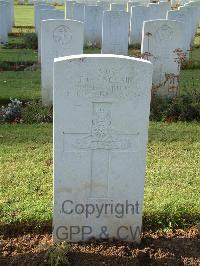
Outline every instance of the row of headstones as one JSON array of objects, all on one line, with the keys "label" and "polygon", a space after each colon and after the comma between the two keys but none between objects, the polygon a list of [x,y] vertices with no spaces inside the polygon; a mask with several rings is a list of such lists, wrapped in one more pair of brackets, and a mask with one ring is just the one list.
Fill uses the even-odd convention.
[{"label": "row of headstones", "polygon": [[[88,6],[82,3],[77,3],[74,1],[67,1],[66,3],[65,18],[80,21],[84,23],[84,46],[96,46],[100,47],[102,43],[102,30],[103,24],[111,23],[112,24],[116,23],[118,29],[113,32],[114,42],[121,42],[117,39],[121,39],[117,32],[122,32],[119,27],[120,25],[124,31],[124,27],[127,27],[124,33],[125,41],[129,38],[129,44],[141,44],[141,30],[143,22],[147,20],[161,19],[165,19],[167,11],[171,9],[170,2],[162,2],[155,4],[150,4],[147,6],[139,6],[140,2],[128,2],[128,4],[111,4],[108,2],[97,2],[98,6]],[[59,19],[63,18],[64,14],[60,11],[56,11],[54,6],[45,5],[35,5],[35,14],[36,23],[35,21],[36,32],[38,32],[39,56],[40,54],[40,21],[48,19]],[[107,13],[107,12],[111,7],[111,11],[124,11],[124,13],[120,13],[117,15],[111,12]],[[117,54],[127,54],[127,46],[124,51],[116,51]],[[116,49],[121,45],[115,44]],[[119,19],[123,25],[117,23]],[[130,38],[125,35],[129,35],[129,31],[130,33]],[[140,34],[137,34],[138,30],[139,30]],[[129,30],[129,24],[130,25],[130,32]]]},{"label": "row of headstones", "polygon": [[[178,94],[178,89],[180,66],[182,60],[188,57],[191,42],[193,40],[200,17],[199,8],[197,3],[197,7],[187,6],[181,8],[177,11],[169,11],[167,16],[170,20],[157,20],[147,21],[143,23],[142,40],[141,50],[143,58],[147,59],[152,62],[154,67],[153,82],[153,92],[161,96],[173,97]],[[84,26],[82,22],[71,20],[51,20],[41,21],[41,49],[42,89],[42,95],[43,103],[47,105],[52,104],[53,98],[53,62],[54,58],[83,53],[84,39]],[[128,48],[127,33],[127,24],[124,23],[124,12],[116,12],[106,11],[103,15],[113,13],[114,20],[110,14],[103,24],[103,46],[102,53],[116,54],[116,52],[113,40],[116,40],[116,35],[120,37],[117,40],[121,41],[118,44],[121,50],[121,54],[125,54],[124,51]],[[140,14],[136,13],[140,19]]]},{"label": "row of headstones", "polygon": [[6,43],[8,40],[8,33],[12,32],[12,28],[15,22],[14,11],[14,0],[9,0],[3,1],[1,0],[0,3],[0,43]]},{"label": "row of headstones", "polygon": [[[127,5],[128,3],[131,4],[131,2],[138,3],[138,5],[141,4],[146,4],[150,2],[152,2],[149,0],[131,1],[126,0],[122,1],[114,0],[105,1],[93,0],[78,0],[75,2],[81,3],[83,3],[89,5],[99,5],[100,2],[102,3],[100,5],[106,5],[113,3],[118,5],[122,5],[126,4]],[[22,4],[27,4],[27,3],[32,5],[36,3],[42,4],[40,3],[46,4],[44,3],[48,4],[59,5],[64,5],[66,1],[67,0],[49,0],[45,1],[41,0],[42,1],[36,0],[18,0],[18,4],[24,5]],[[72,0],[68,0],[73,2],[75,1]],[[182,1],[188,1],[186,0],[179,0]],[[152,0],[154,2],[156,1]],[[158,0],[157,1],[158,3]]]},{"label": "row of headstones", "polygon": [[18,5],[23,5],[27,4],[30,5],[34,5],[36,3],[47,3],[57,5],[64,5],[64,1],[66,0],[50,0],[46,1],[30,0],[25,1],[27,0],[17,0]]}]

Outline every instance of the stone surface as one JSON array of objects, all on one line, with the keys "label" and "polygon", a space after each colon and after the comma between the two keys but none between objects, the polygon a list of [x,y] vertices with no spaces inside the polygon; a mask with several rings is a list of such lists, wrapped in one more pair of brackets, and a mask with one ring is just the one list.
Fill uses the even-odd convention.
[{"label": "stone surface", "polygon": [[145,6],[133,6],[131,9],[130,29],[130,34],[129,43],[132,45],[140,45],[142,40],[142,31],[143,23],[146,19],[147,21],[148,8]]},{"label": "stone surface", "polygon": [[40,24],[40,16],[39,14],[41,9],[49,10],[54,9],[55,9],[54,6],[51,6],[43,3],[41,4],[35,3],[34,6],[34,18],[35,28],[35,32],[38,33],[38,31]]},{"label": "stone surface", "polygon": [[103,17],[102,41],[102,46],[101,53],[108,54],[128,55],[128,45],[129,23],[129,16],[127,12],[123,11],[105,11]]},{"label": "stone surface", "polygon": [[161,18],[165,19],[167,14],[167,12],[171,10],[171,6],[170,2],[166,2],[162,1],[162,3],[160,0],[159,4],[159,8],[160,8],[159,12],[160,14],[160,18]]},{"label": "stone surface", "polygon": [[84,22],[85,10],[85,4],[81,3],[74,3],[73,10],[73,19],[79,21]]},{"label": "stone surface", "polygon": [[169,11],[168,10],[167,16],[166,18],[170,20],[174,20],[179,21],[183,23],[184,23],[184,31],[185,29],[184,38],[184,50],[187,54],[187,58],[189,55],[189,53],[191,41],[191,33],[192,35],[191,28],[191,18],[187,12],[183,10],[173,10]]},{"label": "stone surface", "polygon": [[160,96],[167,97],[173,97],[179,94],[179,83],[180,65],[179,63],[180,59],[177,54],[179,50],[182,51],[184,50],[184,25],[182,22],[167,20],[156,20],[154,21],[148,21],[144,22],[142,41],[142,46],[141,51],[145,59],[147,59],[153,63],[154,72],[153,75],[153,89],[152,93]]},{"label": "stone surface", "polygon": [[111,10],[114,11],[127,11],[127,4],[121,4],[115,3],[111,3]]},{"label": "stone surface", "polygon": [[64,12],[59,10],[53,9],[41,9],[38,16],[38,19],[40,22],[38,26],[38,61],[40,61],[41,53],[41,24],[42,20],[55,19],[64,19]]},{"label": "stone surface", "polygon": [[0,1],[0,43],[4,43],[3,44],[7,42],[8,40],[8,31],[7,14],[7,8],[8,6],[6,2]]},{"label": "stone surface", "polygon": [[74,5],[76,2],[77,1],[66,1],[65,4],[65,18],[68,19],[73,19],[73,15]]},{"label": "stone surface", "polygon": [[200,1],[192,1],[184,5],[187,6],[195,7],[196,13],[196,19],[197,27],[200,22]]},{"label": "stone surface", "polygon": [[106,1],[97,1],[97,5],[102,7],[104,11],[106,11],[110,10],[110,3]]},{"label": "stone surface", "polygon": [[[166,19],[166,14],[167,12],[166,5],[161,4],[157,3],[150,3],[148,6],[148,15],[147,20],[164,19]],[[168,7],[168,4],[167,5]]]},{"label": "stone surface", "polygon": [[42,32],[41,36],[42,40],[41,53],[41,60],[42,82],[42,101],[44,105],[52,104],[53,98],[53,60],[58,57],[70,55],[81,54],[83,53],[83,23],[77,21],[69,20],[49,20],[45,21],[42,21]]},{"label": "stone surface", "polygon": [[127,10],[130,14],[131,12],[131,7],[134,6],[141,6],[142,4],[142,2],[138,1],[128,1],[127,6]]},{"label": "stone surface", "polygon": [[190,16],[191,20],[191,43],[193,42],[197,28],[198,21],[197,18],[198,9],[197,8],[192,6],[187,5],[185,6],[181,6],[180,5],[179,10],[183,11],[183,10]]},{"label": "stone surface", "polygon": [[84,29],[84,42],[85,46],[95,46],[99,47],[101,46],[102,36],[102,24],[103,12],[103,8],[99,6],[85,6],[85,10]]},{"label": "stone surface", "polygon": [[149,117],[152,74],[152,66],[149,62],[139,59],[129,57],[109,55],[80,55],[56,59],[54,63],[54,191],[53,238],[54,242],[63,241],[85,241],[93,237],[97,239],[111,238],[134,242],[140,242],[141,234],[144,188],[145,167]]}]

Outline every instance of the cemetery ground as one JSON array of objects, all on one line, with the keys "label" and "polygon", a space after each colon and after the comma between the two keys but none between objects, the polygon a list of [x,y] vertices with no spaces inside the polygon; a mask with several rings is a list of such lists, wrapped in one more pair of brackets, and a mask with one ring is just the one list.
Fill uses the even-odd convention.
[{"label": "cemetery ground", "polygon": [[[41,96],[40,89],[40,68],[37,62],[37,51],[27,47],[26,34],[33,32],[33,9],[30,5],[16,6],[16,25],[9,39],[9,44],[0,48],[0,105],[7,105],[12,97],[22,101],[22,118],[12,123],[0,123],[0,182],[1,186],[0,233],[0,265],[43,265],[49,263],[57,251],[65,266],[68,262],[73,265],[200,265],[200,199],[199,195],[200,187],[200,169],[199,165],[200,151],[200,124],[189,113],[184,107],[189,95],[193,100],[190,107],[190,113],[200,111],[200,36],[196,38],[190,61],[181,72],[180,85],[184,101],[177,105],[171,104],[166,117],[165,103],[155,102],[159,105],[153,111],[149,131],[149,139],[147,157],[147,169],[145,183],[144,215],[143,219],[144,231],[142,243],[138,246],[126,243],[92,241],[88,243],[70,244],[66,247],[60,246],[53,248],[51,239],[52,199],[52,108],[42,108],[39,100]],[[100,53],[99,48],[84,49],[84,53]],[[140,50],[130,47],[129,54],[138,56]]]}]

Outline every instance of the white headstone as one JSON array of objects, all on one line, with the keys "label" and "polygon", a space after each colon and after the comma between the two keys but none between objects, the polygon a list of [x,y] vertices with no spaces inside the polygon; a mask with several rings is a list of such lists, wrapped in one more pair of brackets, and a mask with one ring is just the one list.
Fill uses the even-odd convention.
[{"label": "white headstone", "polygon": [[12,32],[12,27],[15,23],[14,8],[14,0],[7,0],[7,1],[9,4],[8,19],[9,20],[8,24],[9,28],[9,32]]},{"label": "white headstone", "polygon": [[161,2],[160,0],[159,4],[159,8],[160,8],[159,12],[161,16],[161,18],[165,19],[167,14],[167,12],[171,10],[171,6],[170,2]]},{"label": "white headstone", "polygon": [[53,238],[54,242],[63,241],[85,241],[91,238],[102,239],[108,238],[134,242],[140,242],[141,237],[146,151],[148,132],[152,71],[152,65],[146,61],[130,57],[110,55],[81,55],[55,59],[54,66],[54,193]]},{"label": "white headstone", "polygon": [[193,40],[194,39],[198,24],[197,16],[198,12],[198,9],[197,8],[192,6],[187,5],[185,6],[181,6],[180,5],[179,10],[187,12],[191,19],[191,33],[192,31],[191,38],[191,44]]},{"label": "white headstone", "polygon": [[97,1],[97,5],[102,7],[104,11],[106,11],[110,10],[110,2],[104,1]]},{"label": "white headstone", "polygon": [[142,37],[142,31],[143,23],[147,18],[148,11],[148,7],[144,6],[133,6],[131,9],[130,29],[130,36],[129,41],[130,45],[141,45]]},{"label": "white headstone", "polygon": [[141,6],[142,4],[142,2],[138,1],[128,1],[127,6],[127,10],[130,14],[131,12],[131,7],[134,6]]},{"label": "white headstone", "polygon": [[189,55],[189,53],[191,42],[191,34],[192,34],[191,30],[191,26],[190,26],[192,22],[191,23],[191,18],[187,12],[183,10],[170,10],[172,11],[168,11],[167,16],[166,18],[170,20],[174,20],[179,21],[183,23],[184,23],[184,31],[185,29],[184,38],[184,50],[186,53],[188,58]]},{"label": "white headstone", "polygon": [[127,12],[123,11],[105,11],[103,17],[102,39],[102,46],[101,53],[106,54],[128,55],[128,45],[129,23],[129,15]]},{"label": "white headstone", "polygon": [[85,4],[83,3],[74,3],[73,10],[73,19],[79,21],[84,22],[85,10]]},{"label": "white headstone", "polygon": [[153,76],[153,94],[165,97],[173,97],[178,95],[179,89],[179,80],[180,68],[178,52],[183,50],[184,40],[184,25],[182,22],[167,20],[156,20],[152,21],[148,21],[144,22],[143,30],[142,43],[142,47],[141,51],[144,58],[152,62],[154,71]]},{"label": "white headstone", "polygon": [[163,6],[158,3],[150,3],[148,6],[148,15],[147,20],[163,19],[167,18],[166,17],[167,10],[166,12],[163,12]]},{"label": "white headstone", "polygon": [[65,18],[68,19],[73,19],[73,15],[74,5],[76,2],[77,1],[66,1],[65,4]]},{"label": "white headstone", "polygon": [[43,9],[48,10],[55,9],[54,6],[52,6],[45,4],[40,4],[36,3],[35,5],[34,3],[34,19],[35,27],[35,31],[37,34],[40,24],[40,10]]},{"label": "white headstone", "polygon": [[55,19],[64,19],[64,11],[62,11],[54,9],[41,9],[38,15],[38,19],[40,22],[38,26],[38,61],[40,61],[41,53],[41,24],[42,20]]},{"label": "white headstone", "polygon": [[0,43],[4,43],[3,44],[7,42],[8,40],[8,32],[7,15],[7,3],[6,3],[2,1],[1,3],[0,1]]},{"label": "white headstone", "polygon": [[184,5],[192,6],[190,7],[195,7],[196,9],[196,19],[197,27],[200,22],[200,1],[192,1]]},{"label": "white headstone", "polygon": [[127,4],[121,4],[115,3],[111,3],[111,10],[114,11],[127,11]]},{"label": "white headstone", "polygon": [[42,21],[42,29],[41,36],[42,40],[41,51],[41,60],[42,82],[42,101],[44,105],[52,104],[53,100],[53,64],[54,58],[70,55],[81,54],[83,53],[83,34],[84,30],[83,27],[83,23],[77,21],[69,20],[48,20],[46,21]]},{"label": "white headstone", "polygon": [[102,24],[103,12],[103,8],[99,6],[85,6],[85,10],[84,29],[84,42],[85,46],[101,46]]}]

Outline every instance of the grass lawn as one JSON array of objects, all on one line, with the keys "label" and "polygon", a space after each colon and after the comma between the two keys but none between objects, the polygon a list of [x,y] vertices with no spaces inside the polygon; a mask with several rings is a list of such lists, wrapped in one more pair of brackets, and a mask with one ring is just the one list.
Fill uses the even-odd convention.
[{"label": "grass lawn", "polygon": [[[150,123],[145,192],[144,229],[150,229],[158,228],[162,229],[189,226],[194,225],[200,222],[200,199],[199,195],[200,185],[200,169],[199,165],[200,151],[200,124],[194,123],[173,123],[169,124],[156,122],[158,123]],[[0,126],[0,222],[2,225],[15,223],[20,224],[26,223],[38,226],[51,221],[52,211],[52,124],[37,124],[32,125],[20,124],[5,124]],[[9,101],[10,97],[25,100],[38,99],[40,96],[40,70],[32,72],[30,71],[6,71],[0,72],[0,103]],[[0,63],[12,61],[13,62],[37,61],[37,55],[33,50],[17,49],[0,49]],[[193,90],[200,92],[200,69],[182,70],[180,85],[182,94],[188,94]],[[23,5],[25,6],[15,5],[16,25],[21,26],[26,25],[33,26],[33,6]],[[192,53],[192,58],[196,60],[200,60],[200,49],[194,49]],[[84,53],[100,53],[100,49],[85,49]],[[135,56],[139,50],[131,48],[128,53]],[[10,42],[21,42],[20,38],[10,37]]]},{"label": "grass lawn", "polygon": [[33,26],[34,24],[34,7],[30,5],[15,5],[15,26]]},{"label": "grass lawn", "polygon": [[[34,6],[32,5],[15,5],[15,26],[33,26],[34,24]],[[64,6],[56,6],[55,8],[60,10],[64,10]]]},{"label": "grass lawn", "polygon": [[36,99],[40,98],[41,93],[40,78],[40,71],[33,71],[35,72],[27,71],[16,71],[18,72],[12,71],[3,71],[5,72],[0,72],[0,103],[8,102],[10,98],[16,98],[20,100],[27,100]]},{"label": "grass lawn", "polygon": [[181,71],[180,80],[180,91],[182,95],[189,95],[197,91],[200,96],[200,69],[189,69],[187,70],[183,70]]},{"label": "grass lawn", "polygon": [[15,62],[17,63],[30,61],[37,62],[38,54],[37,56],[37,51],[36,51],[29,49],[1,49],[0,47],[0,62]]},{"label": "grass lawn", "polygon": [[[193,225],[200,221],[200,199],[199,195],[200,183],[200,170],[199,166],[200,148],[200,143],[199,139],[200,131],[200,125],[195,123],[176,123],[171,124],[157,123],[151,123],[149,134],[149,138],[147,164],[147,172],[145,190],[145,200],[144,221],[145,229],[150,228],[155,228],[180,227]],[[2,125],[0,128],[0,181],[1,205],[0,220],[2,224],[21,223],[34,224],[38,226],[51,221],[52,208],[52,124],[27,125],[23,124],[21,125]]]},{"label": "grass lawn", "polygon": [[[8,71],[0,72],[0,103],[4,103],[9,101],[10,97],[25,101],[33,99],[37,99],[41,97],[41,81],[40,70],[36,71]],[[195,69],[191,70],[182,70],[180,82],[181,94],[186,95],[196,92],[200,93],[200,69]]]}]

